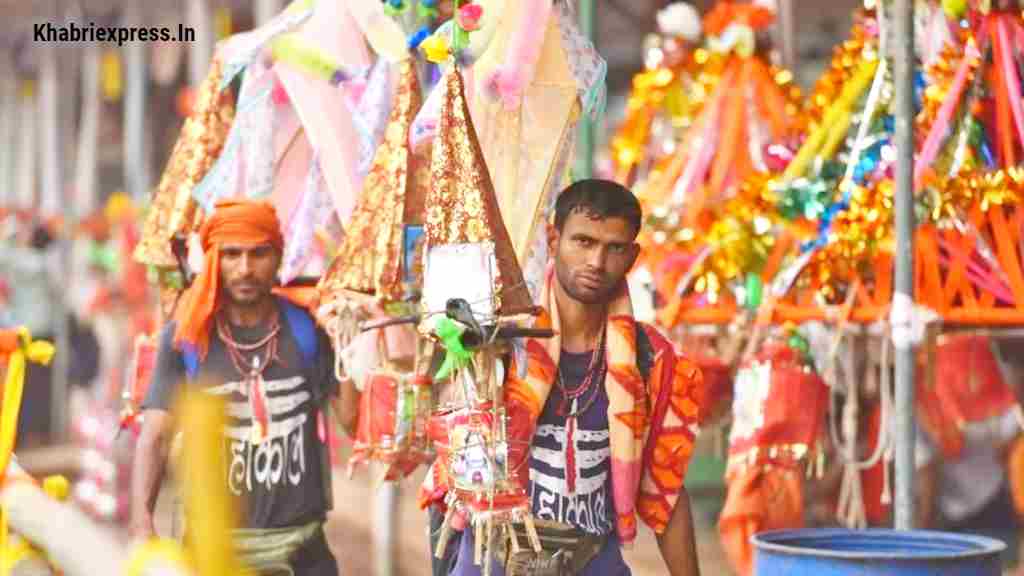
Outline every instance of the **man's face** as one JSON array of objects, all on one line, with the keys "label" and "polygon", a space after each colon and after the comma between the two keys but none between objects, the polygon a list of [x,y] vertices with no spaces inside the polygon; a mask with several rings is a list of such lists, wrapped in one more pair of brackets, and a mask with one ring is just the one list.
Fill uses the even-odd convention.
[{"label": "man's face", "polygon": [[570,214],[560,231],[552,227],[549,239],[549,249],[554,258],[555,270],[560,285],[571,298],[586,304],[602,304],[608,302],[623,285],[625,277],[633,265],[639,253],[639,247],[635,242],[636,231],[626,219],[614,217],[603,219],[593,218],[584,211],[577,211]]},{"label": "man's face", "polygon": [[220,251],[220,277],[223,293],[232,304],[247,306],[257,304],[270,295],[275,284],[277,271],[280,265],[280,254],[270,243],[260,245],[223,245]]}]

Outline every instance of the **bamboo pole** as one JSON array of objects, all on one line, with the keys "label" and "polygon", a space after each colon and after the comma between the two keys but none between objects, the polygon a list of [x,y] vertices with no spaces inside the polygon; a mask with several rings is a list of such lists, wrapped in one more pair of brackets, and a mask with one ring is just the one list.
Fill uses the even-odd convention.
[{"label": "bamboo pole", "polygon": [[[593,118],[589,115],[584,115],[580,120],[576,172],[576,177],[580,179],[590,178],[593,174],[596,140],[595,141],[596,127]],[[596,21],[595,0],[580,0],[578,6],[579,27],[582,34],[592,42],[596,42]]]}]

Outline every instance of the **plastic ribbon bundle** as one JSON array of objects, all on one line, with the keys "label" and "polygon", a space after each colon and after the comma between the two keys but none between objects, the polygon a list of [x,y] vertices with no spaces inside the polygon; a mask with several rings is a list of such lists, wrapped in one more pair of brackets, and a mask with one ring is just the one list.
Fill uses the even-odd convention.
[{"label": "plastic ribbon bundle", "polygon": [[664,304],[658,320],[665,326],[677,326],[686,310],[706,308],[694,322],[727,323],[735,314],[739,291],[770,259],[777,225],[769,191],[764,188],[764,176],[782,169],[799,137],[798,96],[791,72],[771,67],[755,50],[754,35],[775,16],[763,7],[726,2],[718,4],[703,20],[707,47],[694,54],[703,62],[697,75],[698,88],[690,91],[705,98],[699,114],[687,129],[669,158],[654,168],[643,190],[643,201],[651,217],[641,241],[644,251],[640,265],[651,275]]},{"label": "plastic ribbon bundle", "polygon": [[1022,99],[1020,66],[1024,58],[1019,39],[1024,35],[1024,21],[1018,9],[958,6],[954,4],[946,7],[950,17],[960,21],[956,36],[941,49],[921,80],[921,110],[916,123],[921,135],[913,174],[921,212],[932,223],[920,229],[916,257],[922,261],[926,272],[916,288],[918,297],[946,318],[972,324],[1019,323],[1024,316],[1024,276],[1018,254],[1020,210],[1016,207],[1024,196],[1024,105]]},{"label": "plastic ribbon bundle", "polygon": [[[885,291],[886,265],[891,248],[892,170],[895,154],[891,141],[893,121],[886,111],[892,95],[891,76],[886,61],[880,58],[879,33],[885,23],[883,11],[859,12],[850,39],[836,49],[829,69],[818,81],[807,102],[808,136],[782,171],[761,184],[786,240],[772,256],[771,274],[762,274],[762,281],[771,287],[763,291],[761,301],[749,302],[768,323],[780,312],[787,319],[802,320],[819,318],[805,309],[842,303],[851,285],[861,278],[874,278],[875,284]],[[803,303],[796,305],[781,302],[788,297]],[[874,321],[882,312],[874,310]]]},{"label": "plastic ribbon bundle", "polygon": [[610,150],[615,179],[624,185],[636,187],[641,196],[646,182],[676,150],[683,131],[690,126],[699,112],[708,95],[707,82],[699,79],[718,76],[710,71],[704,74],[702,68],[711,56],[707,49],[695,49],[701,33],[701,24],[696,9],[684,2],[677,2],[659,12],[659,34],[649,35],[645,40],[644,70],[634,76],[631,91],[626,103],[626,115],[612,137]]}]

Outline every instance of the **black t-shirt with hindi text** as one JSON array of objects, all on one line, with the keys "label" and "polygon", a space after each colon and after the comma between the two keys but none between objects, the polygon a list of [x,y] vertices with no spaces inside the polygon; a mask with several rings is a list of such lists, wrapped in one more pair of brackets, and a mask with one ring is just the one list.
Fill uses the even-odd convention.
[{"label": "black t-shirt with hindi text", "polygon": [[[557,385],[553,387],[540,415],[531,446],[530,463],[530,492],[534,517],[566,524],[592,535],[604,535],[613,532],[615,514],[611,486],[610,444],[608,412],[609,402],[602,372],[579,400],[575,434],[570,439],[567,428],[567,417],[558,411],[564,400],[564,393]],[[567,387],[573,389],[581,385],[587,373],[593,353],[572,353],[562,350],[558,369]],[[571,441],[575,454],[572,472],[568,470],[567,448]],[[570,491],[568,474],[574,474],[575,492]]]},{"label": "black t-shirt with hindi text", "polygon": [[[223,438],[226,457],[225,481],[230,495],[236,497],[242,528],[281,528],[298,526],[325,518],[329,505],[324,486],[326,479],[317,422],[321,400],[337,394],[338,383],[335,377],[333,350],[325,333],[317,328],[317,355],[312,365],[305,361],[289,326],[284,310],[279,310],[281,328],[278,339],[277,361],[273,361],[262,374],[270,422],[267,436],[261,443],[252,440],[252,411],[244,378],[231,359],[228,348],[212,327],[207,358],[200,363],[195,381],[189,380],[182,354],[173,347],[174,322],[169,323],[162,331],[152,380],[143,405],[144,409],[170,410],[181,385],[195,386],[226,401],[227,420]],[[232,338],[241,344],[256,343],[267,335],[267,327],[246,328],[230,325]],[[252,355],[243,352],[244,359],[251,361]],[[258,351],[262,359],[267,348]]]}]

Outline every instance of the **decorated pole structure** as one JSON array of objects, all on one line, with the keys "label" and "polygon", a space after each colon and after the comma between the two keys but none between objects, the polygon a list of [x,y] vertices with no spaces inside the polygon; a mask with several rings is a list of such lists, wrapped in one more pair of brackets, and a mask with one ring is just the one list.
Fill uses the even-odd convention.
[{"label": "decorated pole structure", "polygon": [[[595,140],[596,128],[594,119],[588,115],[580,119],[579,128],[579,145],[577,157],[576,177],[581,179],[591,177],[593,173],[596,141]],[[579,30],[587,39],[596,44],[595,39],[596,23],[595,0],[580,0],[578,7],[579,15]]]},{"label": "decorated pole structure", "polygon": [[912,324],[913,312],[913,269],[914,201],[913,197],[914,113],[913,93],[914,89],[914,11],[913,0],[893,0],[893,32],[881,31],[883,38],[888,38],[894,63],[895,81],[895,145],[896,151],[894,215],[896,232],[895,287],[891,311],[892,334],[895,351],[895,484],[894,517],[895,529],[912,530],[914,521],[914,402],[915,362]]}]

